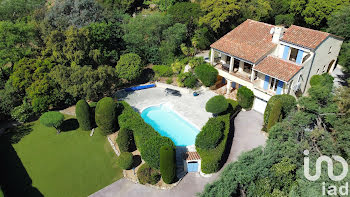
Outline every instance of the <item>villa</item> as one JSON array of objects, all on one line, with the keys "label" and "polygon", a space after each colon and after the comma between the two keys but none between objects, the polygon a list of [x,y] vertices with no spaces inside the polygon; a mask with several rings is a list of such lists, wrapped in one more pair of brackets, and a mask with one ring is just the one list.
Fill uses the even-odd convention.
[{"label": "villa", "polygon": [[310,78],[314,75],[333,71],[335,67],[343,39],[334,35],[327,33],[293,25],[288,28],[280,26],[276,26],[248,19],[233,30],[215,42],[211,46],[210,63],[218,70],[219,74],[217,86],[226,88],[226,94],[236,94],[236,90],[241,86],[245,86],[254,92],[255,97],[253,109],[264,114],[267,102],[273,95],[284,94],[289,94],[295,96],[301,96],[308,91]]}]

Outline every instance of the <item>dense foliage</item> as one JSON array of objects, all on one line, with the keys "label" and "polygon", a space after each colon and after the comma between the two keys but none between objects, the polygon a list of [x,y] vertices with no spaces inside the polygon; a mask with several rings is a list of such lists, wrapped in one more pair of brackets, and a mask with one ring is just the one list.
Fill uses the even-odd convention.
[{"label": "dense foliage", "polygon": [[161,77],[169,77],[173,75],[173,72],[171,67],[166,65],[154,65],[152,68],[154,71],[156,75],[156,76]]},{"label": "dense foliage", "polygon": [[116,105],[113,99],[109,97],[104,97],[106,98],[101,99],[97,104],[95,112],[95,120],[97,125],[103,134],[106,135],[112,132],[114,132],[114,130],[116,126]]},{"label": "dense foliage", "polygon": [[123,152],[129,152],[131,149],[132,144],[133,146],[133,135],[132,131],[124,128],[123,128],[118,132],[118,136],[116,140],[117,143],[120,151]]},{"label": "dense foliage", "polygon": [[274,103],[274,104],[271,110],[268,120],[266,128],[268,132],[271,128],[271,127],[275,125],[278,121],[282,119],[282,101],[278,100]]},{"label": "dense foliage", "polygon": [[139,113],[135,112],[130,105],[129,106],[126,102],[122,102],[124,108],[121,114],[118,118],[119,126],[122,128],[129,129],[133,131],[135,142],[137,149],[141,152],[141,156],[144,161],[149,164],[152,168],[159,169],[160,165],[160,155],[159,151],[162,146],[169,146],[174,148],[175,146],[171,139],[166,137],[162,136],[143,120]]},{"label": "dense foliage", "polygon": [[199,154],[201,158],[201,169],[203,173],[213,173],[219,171],[225,161],[224,160],[224,154],[227,144],[228,138],[230,134],[230,114],[225,114],[227,115],[220,116],[215,118],[217,122],[223,122],[224,124],[224,129],[223,134],[224,134],[223,138],[218,145],[214,148],[206,150],[207,149],[202,149],[198,147],[196,147],[196,149]]},{"label": "dense foliage", "polygon": [[154,184],[158,183],[161,177],[160,173],[156,170],[152,168],[146,163],[145,163],[138,169],[137,174],[138,179],[141,184],[150,184],[154,185]]},{"label": "dense foliage", "polygon": [[82,130],[86,131],[91,130],[92,126],[91,121],[92,120],[91,116],[91,112],[90,108],[88,104],[85,100],[79,100],[76,105],[76,110],[75,112],[77,120],[78,120],[79,126]]},{"label": "dense foliage", "polygon": [[220,142],[222,140],[224,128],[225,128],[224,122],[222,122],[218,119],[216,118],[210,118],[206,124],[203,127],[200,132],[196,137],[195,143],[196,147],[200,148],[201,149],[207,150],[215,148]]},{"label": "dense foliage", "polygon": [[214,67],[208,64],[204,64],[197,66],[195,69],[195,73],[198,77],[201,82],[207,87],[214,85],[217,80],[218,72]]},{"label": "dense foliage", "polygon": [[160,150],[160,170],[162,179],[165,183],[170,184],[174,182],[176,175],[176,166],[175,149],[172,147],[167,146],[163,146]]},{"label": "dense foliage", "polygon": [[132,168],[133,162],[133,154],[129,152],[122,152],[117,159],[117,165],[121,168],[125,170],[128,170]]},{"label": "dense foliage", "polygon": [[248,88],[244,86],[243,86],[239,88],[237,94],[237,99],[240,106],[245,109],[250,109],[252,107],[254,100],[254,93]]},{"label": "dense foliage", "polygon": [[281,94],[283,95],[275,95],[270,98],[265,109],[264,116],[264,124],[266,125],[268,124],[268,120],[271,113],[272,109],[277,102],[281,102],[282,106],[281,112],[282,118],[288,117],[287,116],[288,114],[296,108],[296,101],[295,97],[285,94]]},{"label": "dense foliage", "polygon": [[45,126],[50,127],[54,127],[57,131],[58,134],[60,131],[59,127],[60,127],[64,120],[64,116],[60,112],[54,111],[49,111],[51,112],[47,112],[41,115],[40,119],[40,123],[44,125]]},{"label": "dense foliage", "polygon": [[228,103],[225,97],[221,95],[217,95],[208,100],[205,107],[206,111],[214,114],[218,114],[224,112],[228,107]]},{"label": "dense foliage", "polygon": [[116,67],[116,71],[119,77],[126,80],[131,81],[132,81],[138,78],[141,74],[141,67],[142,67],[141,63],[141,59],[137,54],[131,53],[127,53],[129,54],[122,55],[119,60]]}]

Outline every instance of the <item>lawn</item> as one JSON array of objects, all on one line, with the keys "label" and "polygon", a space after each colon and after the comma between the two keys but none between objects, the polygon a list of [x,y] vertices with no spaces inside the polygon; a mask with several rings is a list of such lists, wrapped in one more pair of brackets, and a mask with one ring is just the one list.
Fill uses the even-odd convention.
[{"label": "lawn", "polygon": [[6,143],[5,140],[1,140],[1,148],[0,152],[5,161],[1,161],[1,180],[3,191],[13,196],[34,196],[67,197],[71,196],[74,197],[87,196],[112,183],[122,177],[122,170],[116,166],[116,157],[106,138],[98,133],[95,133],[91,138],[88,131],[82,131],[76,127],[79,127],[75,118],[65,119],[63,130],[58,136],[55,129],[46,127],[42,125],[38,121],[31,123],[27,128],[31,130],[29,134],[23,137],[18,143],[14,144]]}]

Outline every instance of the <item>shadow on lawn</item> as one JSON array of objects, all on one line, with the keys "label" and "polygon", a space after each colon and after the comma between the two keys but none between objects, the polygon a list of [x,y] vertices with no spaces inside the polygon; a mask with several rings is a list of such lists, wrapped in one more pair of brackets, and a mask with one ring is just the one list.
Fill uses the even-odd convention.
[{"label": "shadow on lawn", "polygon": [[78,119],[73,118],[72,119],[68,119],[63,122],[61,126],[61,128],[60,126],[62,132],[72,131],[77,129],[79,128],[79,124],[77,120]]},{"label": "shadow on lawn", "polygon": [[15,127],[11,128],[10,128],[3,134],[2,138],[5,138],[9,142],[13,144],[15,144],[19,142],[23,137],[29,134],[32,130],[32,124],[26,124],[22,125],[19,125]]},{"label": "shadow on lawn", "polygon": [[27,172],[11,143],[4,137],[0,137],[0,155],[3,160],[0,164],[0,184],[1,188],[5,195],[10,197],[14,196],[15,197],[19,196],[34,197],[42,197],[43,195],[38,189],[32,186],[32,181]]}]

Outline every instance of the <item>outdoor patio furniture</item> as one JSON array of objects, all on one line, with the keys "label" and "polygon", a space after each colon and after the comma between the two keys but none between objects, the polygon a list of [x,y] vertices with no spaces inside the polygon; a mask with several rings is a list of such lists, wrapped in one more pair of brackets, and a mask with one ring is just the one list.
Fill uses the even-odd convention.
[{"label": "outdoor patio furniture", "polygon": [[180,96],[181,98],[181,94],[180,91],[168,88],[165,89],[166,95],[170,94],[174,96]]}]

